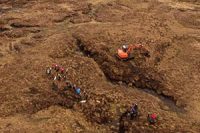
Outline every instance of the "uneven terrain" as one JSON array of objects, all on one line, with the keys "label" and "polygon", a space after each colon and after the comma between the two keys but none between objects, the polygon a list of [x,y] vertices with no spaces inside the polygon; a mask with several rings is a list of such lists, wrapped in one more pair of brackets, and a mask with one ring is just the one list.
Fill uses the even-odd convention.
[{"label": "uneven terrain", "polygon": [[[125,132],[164,132],[168,133],[173,132],[192,132],[196,133],[200,132],[200,37],[200,2],[197,0],[78,0],[1,0],[0,5],[0,121],[0,132],[83,132],[90,133]],[[58,63],[68,69],[67,78],[72,82],[79,86],[85,93],[87,97],[87,102],[83,103],[77,102],[76,99],[69,99],[60,93],[52,90],[52,82],[46,77],[45,73],[46,67],[50,66],[54,63]],[[125,44],[143,44],[150,52],[150,58],[141,57],[136,51],[134,60],[126,61],[121,61],[115,57],[118,48]],[[139,105],[140,115],[138,120],[119,122],[119,119],[122,113],[135,102]],[[146,119],[148,112],[154,112],[159,114],[159,122],[154,125],[149,125]]]}]

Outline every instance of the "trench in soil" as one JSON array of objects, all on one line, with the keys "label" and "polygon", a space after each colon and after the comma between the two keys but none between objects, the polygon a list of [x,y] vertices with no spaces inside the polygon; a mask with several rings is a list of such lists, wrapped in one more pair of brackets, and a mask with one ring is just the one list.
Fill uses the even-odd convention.
[{"label": "trench in soil", "polygon": [[123,82],[121,80],[114,79],[109,76],[111,75],[106,74],[104,69],[101,66],[102,64],[98,62],[98,58],[101,58],[97,56],[96,57],[96,53],[94,53],[86,48],[85,44],[82,41],[82,40],[76,37],[73,38],[76,40],[76,44],[80,52],[85,56],[93,59],[99,66],[99,67],[102,71],[107,79],[107,81],[113,84],[114,85],[119,85],[119,82],[121,81],[123,83],[119,86],[127,87],[125,88],[135,89],[135,88],[142,92],[148,93],[149,94],[160,99],[164,104],[165,105],[169,107],[170,111],[174,112],[178,114],[183,113],[185,113],[185,109],[183,107],[179,107],[176,105],[176,101],[173,96],[169,96],[162,93],[164,92],[162,92],[158,94],[156,90],[151,88],[140,86],[133,84],[134,87],[131,87],[127,84],[131,83],[127,81]]}]

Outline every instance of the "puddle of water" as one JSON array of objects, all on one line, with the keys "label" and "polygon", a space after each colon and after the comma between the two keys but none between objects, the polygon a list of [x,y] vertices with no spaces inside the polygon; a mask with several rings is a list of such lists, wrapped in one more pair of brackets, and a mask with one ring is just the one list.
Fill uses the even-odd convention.
[{"label": "puddle of water", "polygon": [[[137,88],[139,91],[144,92],[160,99],[162,103],[170,109],[168,110],[174,112],[178,114],[182,113],[181,114],[186,112],[184,108],[176,106],[176,102],[174,101],[169,97],[165,96],[161,94],[157,94],[154,90],[144,89]],[[127,86],[126,84],[123,84],[123,86]],[[118,83],[113,83],[116,84]],[[130,87],[126,87],[128,88]]]},{"label": "puddle of water", "polygon": [[176,105],[175,101],[174,101],[167,97],[162,95],[161,93],[160,95],[155,92],[151,90],[144,89],[144,93],[145,92],[159,98],[163,103],[164,101],[164,104],[168,106],[171,111],[178,113],[184,113],[185,112],[184,108],[178,107]]}]

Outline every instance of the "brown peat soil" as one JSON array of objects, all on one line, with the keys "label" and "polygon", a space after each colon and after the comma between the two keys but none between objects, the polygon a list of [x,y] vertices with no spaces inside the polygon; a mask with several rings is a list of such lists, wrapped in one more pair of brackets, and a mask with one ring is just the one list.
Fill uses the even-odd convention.
[{"label": "brown peat soil", "polygon": [[[164,132],[168,133],[173,132],[192,132],[196,133],[200,132],[200,37],[200,2],[197,0],[78,0],[0,0],[0,132],[73,132],[89,133],[130,132],[139,132],[143,133],[150,132]],[[52,81],[47,78],[45,74],[46,67],[53,63],[57,63],[68,69],[67,78],[81,88],[87,96],[87,103],[80,103],[75,99],[67,97],[61,93],[52,90]],[[150,52],[150,58],[144,58],[136,53],[135,58],[129,61],[120,61],[115,55],[118,48],[125,43],[132,44],[139,43],[143,44]],[[140,115],[138,119],[133,121],[125,120],[120,124],[119,119],[122,114],[133,103],[139,104]],[[148,112],[156,112],[159,116],[159,122],[152,126],[148,124],[146,117]]]}]

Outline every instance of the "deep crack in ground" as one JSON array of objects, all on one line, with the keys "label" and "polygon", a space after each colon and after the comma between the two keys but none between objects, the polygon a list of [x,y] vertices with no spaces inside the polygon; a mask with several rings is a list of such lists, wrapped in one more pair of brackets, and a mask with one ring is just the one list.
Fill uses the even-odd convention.
[{"label": "deep crack in ground", "polygon": [[[175,101],[174,97],[165,95],[162,91],[158,94],[158,92],[154,89],[146,87],[140,86],[133,84],[134,88],[129,86],[130,85],[128,84],[132,82],[127,82],[126,81],[121,84],[121,85],[125,86],[124,87],[133,89],[137,88],[138,90],[149,94],[160,99],[164,104],[170,108],[170,112],[171,111],[178,113],[176,114],[185,113],[185,109],[182,107],[178,107],[176,104],[176,99]],[[84,43],[82,42],[80,38],[74,37],[75,41],[76,39],[76,44],[79,49],[79,50],[84,56],[92,58],[99,66],[99,67],[102,71],[106,77],[109,82],[115,85],[119,85],[119,82],[123,82],[121,80],[113,79],[107,74],[105,74],[105,70],[101,67],[102,64],[98,62],[98,58],[100,58],[96,55],[99,53],[94,53],[86,48]],[[148,80],[147,82],[149,82]]]}]

